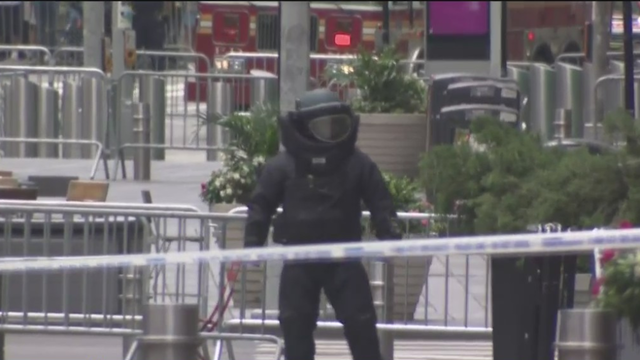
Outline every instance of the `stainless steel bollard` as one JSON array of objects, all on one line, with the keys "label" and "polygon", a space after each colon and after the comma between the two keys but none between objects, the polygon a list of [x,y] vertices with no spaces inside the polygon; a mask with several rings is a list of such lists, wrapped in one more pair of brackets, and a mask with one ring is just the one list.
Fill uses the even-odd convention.
[{"label": "stainless steel bollard", "polygon": [[[53,88],[46,86],[42,86],[38,88],[37,117],[37,123],[38,137],[41,139],[58,139],[60,131],[59,102],[59,92]],[[59,154],[59,144],[52,144],[42,143],[38,145],[38,156],[42,158],[58,158]]]},{"label": "stainless steel bollard", "polygon": [[557,349],[557,360],[612,360],[617,358],[617,318],[613,312],[599,309],[588,308],[586,309],[566,309],[558,311],[558,332],[556,336],[555,348]]},{"label": "stainless steel bollard", "polygon": [[[105,86],[102,80],[92,77],[84,76],[81,81],[82,99],[82,107],[81,120],[82,124],[81,133],[81,139],[86,140],[95,140],[105,145],[106,133],[106,113],[105,109],[106,91]],[[94,147],[84,146],[82,152],[84,158],[94,158],[96,155],[96,150]]]},{"label": "stainless steel bollard", "polygon": [[143,312],[143,336],[138,339],[139,360],[198,360],[198,350],[202,343],[198,333],[199,313],[198,304],[147,304]]},{"label": "stainless steel bollard", "polygon": [[[11,138],[28,138],[33,139],[38,137],[37,120],[37,107],[38,85],[31,81],[22,77],[14,76],[8,86],[4,89],[6,98],[4,104],[5,108],[4,119],[4,136]],[[38,147],[36,143],[16,143],[3,143],[4,156],[8,157],[27,158],[38,157]]]},{"label": "stainless steel bollard", "polygon": [[556,139],[563,139],[567,138],[572,137],[572,116],[573,114],[571,109],[556,109],[555,115],[554,128],[555,126],[554,137]]},{"label": "stainless steel bollard", "polygon": [[150,180],[151,174],[151,148],[144,146],[150,144],[151,135],[150,130],[150,116],[149,105],[145,103],[133,103],[133,132],[136,144],[142,146],[134,148],[134,156],[133,160],[134,168],[134,180]]},{"label": "stainless steel bollard", "polygon": [[[83,128],[82,117],[82,103],[83,95],[81,85],[71,81],[63,82],[61,107],[62,117],[62,135],[64,140],[77,140],[82,139]],[[87,153],[84,152],[84,145],[70,144],[65,144],[62,148],[63,159],[78,159],[86,157]]]},{"label": "stainless steel bollard", "polygon": [[[209,97],[207,107],[206,145],[210,147],[225,147],[228,143],[228,132],[223,128],[214,123],[222,117],[229,115],[233,113],[234,103],[234,89],[232,84],[223,82],[211,82],[208,92]],[[217,161],[221,160],[219,151],[212,150],[207,152],[207,161]]]},{"label": "stainless steel bollard", "polygon": [[[143,103],[149,104],[150,112],[150,126],[152,144],[164,145],[166,143],[165,139],[166,115],[166,84],[165,79],[155,76],[144,76],[140,81],[139,101]],[[165,149],[152,149],[152,160],[165,160]]]},{"label": "stainless steel bollard", "polygon": [[255,69],[250,71],[250,75],[257,77],[251,80],[251,90],[250,95],[251,107],[265,103],[272,104],[276,104],[278,100],[278,78],[275,74],[261,70]]}]

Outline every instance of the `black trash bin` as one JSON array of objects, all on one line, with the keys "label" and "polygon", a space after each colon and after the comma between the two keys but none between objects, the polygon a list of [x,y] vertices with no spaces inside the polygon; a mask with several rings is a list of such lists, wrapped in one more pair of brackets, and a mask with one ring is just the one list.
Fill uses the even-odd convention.
[{"label": "black trash bin", "polygon": [[[553,346],[556,333],[557,313],[560,308],[573,308],[573,292],[575,285],[575,279],[577,256],[551,255],[553,256],[533,256],[521,258],[496,257],[491,259],[492,283],[492,296],[493,360],[520,359],[518,360],[554,360]],[[563,229],[557,223],[536,227],[536,232],[559,232]]]}]

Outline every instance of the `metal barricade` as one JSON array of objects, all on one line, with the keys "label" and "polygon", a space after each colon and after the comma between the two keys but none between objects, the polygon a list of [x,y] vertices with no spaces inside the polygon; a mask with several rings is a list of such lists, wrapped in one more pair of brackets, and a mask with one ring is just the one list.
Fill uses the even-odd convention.
[{"label": "metal barricade", "polygon": [[[197,68],[201,72],[211,72],[211,65],[209,60],[205,55],[191,51],[162,51],[136,50],[137,60],[136,69],[140,70],[149,71],[182,70],[190,72],[195,72]],[[84,50],[82,47],[60,47],[55,50],[51,56],[55,65],[60,66],[83,66]]]},{"label": "metal barricade", "polygon": [[0,45],[0,57],[7,58],[16,62],[25,59],[32,65],[48,65],[52,58],[52,54],[46,47],[30,45]]},{"label": "metal barricade", "polygon": [[[264,272],[248,271],[243,265],[234,286],[224,283],[230,267],[211,262],[198,264],[158,265],[141,274],[118,275],[117,269],[101,269],[83,270],[75,274],[70,270],[54,274],[5,274],[2,316],[7,320],[0,330],[9,332],[18,328],[25,332],[46,330],[59,331],[103,333],[110,331],[123,335],[125,317],[139,316],[140,296],[147,294],[151,302],[198,303],[202,316],[209,315],[214,303],[223,304],[226,287],[235,289],[233,306],[236,318],[226,320],[222,329],[242,334],[260,332],[277,335],[277,321],[269,317],[262,301],[266,292],[275,290],[264,288]],[[101,255],[148,252],[157,253],[239,247],[242,241],[238,232],[230,232],[229,224],[244,222],[245,215],[189,212],[189,207],[173,208],[167,205],[62,203],[0,201],[0,213],[4,216],[2,228],[6,239],[0,248],[7,257],[41,256]],[[395,338],[417,338],[425,335],[488,339],[491,333],[485,301],[488,291],[485,257],[444,257],[400,259],[392,261],[394,269],[393,319],[379,325],[380,329],[392,333]],[[407,231],[421,238],[436,230],[446,237],[448,222],[431,214],[401,213]],[[324,308],[318,326],[322,335],[334,334],[342,327],[332,317],[330,308]],[[129,285],[119,289],[133,296],[119,297],[117,281],[129,281]],[[210,272],[218,282],[216,289],[210,286]],[[485,291],[475,294],[470,289],[485,287]],[[420,307],[428,309],[424,316],[415,310]],[[210,315],[202,330],[207,330],[211,324]],[[20,219],[15,217],[16,212],[23,215]]]},{"label": "metal barricade", "polygon": [[[0,101],[3,105],[3,136],[0,140],[3,144],[5,156],[9,157],[84,158],[93,160],[89,178],[95,178],[101,160],[103,164],[105,177],[109,178],[107,159],[102,145],[106,136],[107,127],[105,75],[101,70],[86,68],[35,67],[26,66],[0,66],[0,85],[2,89]],[[51,145],[59,145],[57,149]]]},{"label": "metal barricade", "polygon": [[[438,256],[394,259],[381,268],[374,262],[367,261],[366,266],[371,277],[376,307],[381,315],[390,310],[389,317],[379,319],[378,329],[392,334],[395,339],[417,339],[428,335],[435,338],[488,340],[491,336],[489,305],[490,288],[487,258],[483,256]],[[276,312],[266,306],[269,291],[275,291],[267,285],[267,275],[264,267],[227,266],[224,277],[237,279],[229,288],[233,288],[232,300],[237,313],[223,324],[225,331],[236,331],[242,333],[263,333],[275,335],[279,333]],[[447,236],[452,218],[420,213],[398,213],[399,218],[403,221],[405,237],[418,237]],[[219,243],[223,248],[241,248],[243,234],[242,226],[223,221],[215,221],[217,232],[221,232]],[[336,320],[332,308],[323,300],[317,329],[323,338],[341,336],[341,326]],[[235,208],[230,213],[237,214],[244,212],[247,208]],[[363,219],[368,218],[369,212],[363,212]],[[391,274],[392,281],[383,281]],[[389,292],[391,283],[394,290]]]},{"label": "metal barricade", "polygon": [[[234,111],[246,111],[253,105],[261,100],[273,100],[273,98],[259,95],[264,93],[263,89],[268,81],[268,73],[273,78],[278,72],[278,55],[274,53],[236,53],[232,52],[214,59],[214,71],[218,73],[241,75],[248,74],[254,74],[263,79],[252,82],[242,82],[234,84]],[[333,54],[311,54],[309,72],[311,88],[322,87],[328,87],[339,93],[343,100],[347,100],[354,96],[357,92],[355,84],[336,84],[327,79],[327,72],[340,72],[347,74],[351,72],[353,62],[357,56],[350,54],[345,55]],[[407,74],[420,76],[424,67],[424,60],[401,60],[400,65]],[[190,91],[187,96],[190,100],[195,101],[202,98],[197,97]]]},{"label": "metal barricade", "polygon": [[[605,111],[609,111],[616,110],[610,108],[605,110],[604,104],[611,105],[605,102],[601,102],[600,93],[601,88],[608,83],[622,83],[626,76],[619,74],[607,75],[596,80],[594,86],[594,91],[592,95],[592,100],[595,105],[596,103],[596,108]],[[590,127],[590,136],[591,134],[595,140],[602,140],[604,136],[603,130],[601,125],[601,121],[606,113],[601,114],[597,114]],[[638,82],[640,79],[640,75],[636,74],[633,78],[637,88]]]},{"label": "metal barricade", "polygon": [[[221,116],[229,113],[230,106],[224,106],[220,101],[230,101],[234,96],[223,96],[214,90],[220,82],[233,86],[237,84],[246,84],[261,78],[257,76],[226,74],[188,74],[177,72],[160,72],[130,71],[122,74],[120,78],[116,79],[116,93],[120,94],[120,102],[116,101],[114,105],[119,103],[123,106],[111,110],[110,127],[119,124],[120,129],[115,132],[121,137],[114,142],[119,145],[116,154],[112,177],[117,180],[117,172],[121,169],[125,171],[124,161],[128,158],[130,149],[144,147],[155,149],[190,151],[202,151],[202,158],[196,158],[191,154],[181,157],[182,161],[205,160],[208,152],[210,161],[216,157],[210,154],[223,148],[214,141],[216,132],[219,138],[223,138],[218,130],[209,130]],[[150,78],[164,80],[165,85],[179,83],[182,87],[166,90],[164,99],[156,99],[158,104],[164,102],[166,110],[165,116],[164,145],[158,137],[160,132],[157,127],[153,130],[154,125],[161,126],[157,121],[151,128],[155,136],[150,144],[138,144],[131,138],[132,114],[130,110],[132,104],[138,96],[139,89]],[[186,92],[189,87],[195,89],[198,99],[202,96],[200,92],[209,89],[207,103],[189,102],[186,96]],[[133,93],[125,94],[125,83],[134,83]],[[209,143],[214,145],[207,145],[206,131],[209,131]],[[181,155],[174,153],[170,157],[175,158]],[[153,96],[163,96],[156,91]],[[165,157],[170,156],[165,150]],[[126,179],[126,172],[122,175]]]},{"label": "metal barricade", "polygon": [[[217,299],[216,292],[220,287],[211,287],[212,270],[219,266],[212,262],[208,263],[151,266],[147,268],[131,267],[125,264],[119,268],[70,268],[53,272],[15,272],[1,274],[0,309],[0,333],[22,332],[26,333],[108,335],[131,338],[135,341],[125,343],[130,354],[135,351],[136,342],[134,338],[141,335],[142,307],[148,303],[192,304],[197,306],[200,317],[209,314],[212,308],[211,299]],[[204,214],[189,206],[137,204],[92,204],[71,202],[0,201],[0,251],[7,262],[36,257],[111,256],[134,254],[194,251],[207,251],[215,239],[209,225],[211,220],[243,220],[242,216],[219,214]],[[277,345],[277,357],[282,351],[282,342],[275,336],[214,333],[205,332],[199,335],[205,340],[212,339],[219,343],[234,340],[266,341]]]}]

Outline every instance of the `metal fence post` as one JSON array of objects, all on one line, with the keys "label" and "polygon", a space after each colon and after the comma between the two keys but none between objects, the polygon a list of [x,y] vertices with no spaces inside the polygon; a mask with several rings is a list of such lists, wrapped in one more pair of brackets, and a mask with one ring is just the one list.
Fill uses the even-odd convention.
[{"label": "metal fence post", "polygon": [[134,127],[133,131],[136,143],[139,147],[135,148],[135,153],[133,161],[134,167],[134,180],[150,180],[151,174],[151,149],[145,146],[150,144],[151,137],[150,128],[150,116],[149,105],[145,103],[135,103],[133,107],[133,113]]},{"label": "metal fence post", "polygon": [[[148,292],[149,286],[148,282],[149,276],[149,272],[139,268],[131,267],[124,270],[120,275],[122,287],[121,300],[124,319],[123,326],[127,329],[136,330],[142,328],[140,322],[136,321],[136,317],[144,313],[145,307],[149,299]],[[145,242],[149,235],[149,229],[145,227],[142,231],[136,232],[137,236],[124,244],[125,248],[124,254],[141,254],[150,252],[149,245]],[[133,354],[129,358],[131,348],[136,343],[136,336],[124,336],[122,344],[123,356],[129,360],[135,360],[140,358],[139,354]]]},{"label": "metal fence post", "polygon": [[198,330],[199,320],[199,309],[197,304],[149,304],[145,306],[143,318],[143,336],[138,339],[140,360],[199,360],[198,351],[203,341],[199,336]]},{"label": "metal fence post", "polygon": [[[373,275],[371,283],[373,291],[374,304],[377,310],[378,323],[393,323],[394,287],[394,271],[392,263],[390,259],[389,262],[375,261],[372,264]],[[394,342],[393,333],[389,331],[379,331],[379,337],[382,356],[384,360],[393,360],[394,354]]]}]

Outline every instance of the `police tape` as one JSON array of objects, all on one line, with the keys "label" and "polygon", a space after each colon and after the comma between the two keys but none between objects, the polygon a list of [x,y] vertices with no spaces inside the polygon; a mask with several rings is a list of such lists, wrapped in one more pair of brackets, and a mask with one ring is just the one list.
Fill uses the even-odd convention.
[{"label": "police tape", "polygon": [[337,260],[344,259],[369,258],[410,257],[444,255],[507,255],[544,254],[590,252],[597,248],[624,249],[640,248],[640,228],[619,230],[585,231],[581,232],[460,237],[437,239],[432,238],[395,241],[340,243],[262,248],[165,253],[93,256],[7,258],[0,259],[0,273],[42,270],[64,270],[115,267],[128,267],[157,266],[179,264],[195,264],[212,261],[227,263],[237,262],[252,263],[278,260],[291,261]]}]

